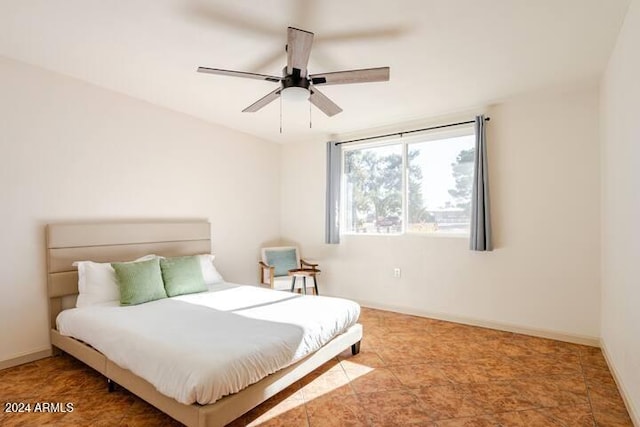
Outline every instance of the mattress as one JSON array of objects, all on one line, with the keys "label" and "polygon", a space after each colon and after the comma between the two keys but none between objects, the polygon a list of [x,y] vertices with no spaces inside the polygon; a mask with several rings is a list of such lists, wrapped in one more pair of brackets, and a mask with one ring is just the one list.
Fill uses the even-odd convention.
[{"label": "mattress", "polygon": [[330,297],[301,295],[250,286],[219,284],[208,292],[163,299],[135,306],[122,307],[116,302],[65,310],[57,317],[57,327],[60,334],[81,340],[95,348],[115,363],[151,383],[161,393],[185,404],[208,404],[242,389],[312,353],[356,323],[360,312],[360,306],[353,301]]}]

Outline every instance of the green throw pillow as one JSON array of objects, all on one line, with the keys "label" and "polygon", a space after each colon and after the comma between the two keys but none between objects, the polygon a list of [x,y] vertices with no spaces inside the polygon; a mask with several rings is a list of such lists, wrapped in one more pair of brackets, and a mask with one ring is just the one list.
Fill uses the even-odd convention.
[{"label": "green throw pillow", "polygon": [[186,294],[206,291],[207,287],[203,277],[199,258],[195,256],[188,256],[184,257],[180,257],[161,259],[160,266],[166,292],[169,297]]},{"label": "green throw pillow", "polygon": [[285,250],[265,250],[265,257],[268,265],[276,267],[274,272],[275,276],[287,276],[289,270],[299,268],[297,264],[296,251],[295,249],[289,249]]},{"label": "green throw pillow", "polygon": [[111,264],[115,271],[120,292],[120,301],[121,305],[135,305],[168,297],[164,288],[158,257],[147,261],[127,263],[113,263]]}]

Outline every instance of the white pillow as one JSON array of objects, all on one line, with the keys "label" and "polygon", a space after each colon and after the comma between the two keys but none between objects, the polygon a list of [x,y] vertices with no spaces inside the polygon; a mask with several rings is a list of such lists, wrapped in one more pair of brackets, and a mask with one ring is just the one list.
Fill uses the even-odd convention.
[{"label": "white pillow", "polygon": [[215,284],[224,282],[223,278],[220,274],[215,267],[213,263],[215,256],[211,254],[202,254],[197,256],[199,257],[202,274],[206,285],[209,286]]},{"label": "white pillow", "polygon": [[[120,301],[120,293],[116,276],[115,271],[110,263],[99,263],[91,261],[77,261],[72,264],[78,268],[78,288],[79,292],[76,303],[76,307],[86,307],[107,302],[116,301]],[[158,257],[155,255],[146,255],[131,262],[145,261]]]}]

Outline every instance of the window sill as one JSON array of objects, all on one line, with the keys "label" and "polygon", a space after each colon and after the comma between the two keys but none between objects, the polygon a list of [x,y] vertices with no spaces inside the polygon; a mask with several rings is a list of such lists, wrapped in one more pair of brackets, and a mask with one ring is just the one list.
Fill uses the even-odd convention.
[{"label": "window sill", "polygon": [[413,232],[387,233],[355,233],[347,232],[339,234],[341,237],[346,236],[350,237],[355,236],[383,237],[387,236],[391,236],[395,237],[404,236],[430,237],[439,238],[454,238],[458,239],[463,238],[469,239],[469,233],[435,233]]}]

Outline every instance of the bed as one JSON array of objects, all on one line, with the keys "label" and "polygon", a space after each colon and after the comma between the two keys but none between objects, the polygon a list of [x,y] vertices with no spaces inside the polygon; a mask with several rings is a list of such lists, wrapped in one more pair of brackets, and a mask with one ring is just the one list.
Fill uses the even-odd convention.
[{"label": "bed", "polygon": [[[89,314],[87,309],[75,309],[75,299],[78,293],[78,274],[72,265],[74,261],[88,259],[99,262],[126,261],[151,253],[169,257],[207,253],[211,250],[209,222],[204,221],[154,221],[144,222],[53,224],[47,226],[47,261],[49,308],[52,346],[77,358],[104,375],[110,383],[115,382],[184,424],[190,426],[223,426],[290,385],[348,348],[357,354],[363,328],[352,319],[346,323],[324,324],[319,328],[327,335],[321,343],[315,338],[303,338],[300,329],[310,329],[300,314],[311,311],[315,304],[321,312],[332,311],[322,304],[332,304],[339,300],[298,295],[240,285],[222,284],[201,295],[195,294],[142,304],[134,310],[126,310],[135,307],[104,306],[90,315],[100,312],[103,320],[95,324],[85,321]],[[190,319],[191,314],[181,314],[185,306],[198,306],[201,314],[194,314],[196,320],[215,309],[215,314],[227,324],[238,324],[240,329],[262,331],[247,341],[255,341],[262,336],[266,346],[284,347],[285,353],[258,362],[267,365],[268,376],[247,378],[247,384],[232,380],[228,388],[198,386],[173,392],[147,376],[134,362],[122,360],[119,353],[103,342],[96,341],[89,345],[95,337],[109,337],[109,330],[101,329],[113,313],[125,310],[129,315],[143,319],[158,318],[157,310],[175,310],[173,317]],[[195,351],[183,347],[179,350],[162,352],[166,358],[157,362],[156,372],[168,364],[178,364],[180,359],[189,359],[188,367],[204,357],[195,357]],[[293,322],[280,318],[278,312],[296,311],[301,322]],[[270,323],[278,326],[280,332],[267,333],[261,329]],[[213,329],[207,332],[207,344],[220,338]],[[243,342],[239,341],[227,350],[243,351]],[[127,334],[123,332],[117,344],[125,343]],[[138,342],[133,334],[129,339],[134,346]],[[85,329],[73,330],[86,323]],[[231,321],[239,316],[246,320]],[[146,348],[140,347],[140,355]],[[281,308],[274,311],[272,306]]]}]

